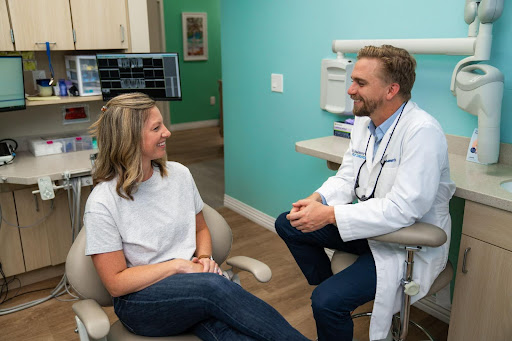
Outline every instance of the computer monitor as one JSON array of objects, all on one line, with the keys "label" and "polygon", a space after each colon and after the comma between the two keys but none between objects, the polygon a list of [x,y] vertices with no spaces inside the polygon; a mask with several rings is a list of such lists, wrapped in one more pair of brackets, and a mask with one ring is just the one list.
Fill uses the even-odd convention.
[{"label": "computer monitor", "polygon": [[169,101],[182,100],[181,86],[179,68],[178,57],[178,53],[117,53],[113,54],[96,54],[97,63],[100,79],[102,96],[105,101],[110,99],[118,95],[129,92],[141,92],[146,94],[155,100],[164,101]]},{"label": "computer monitor", "polygon": [[26,108],[23,71],[23,64],[21,56],[0,56],[0,112],[16,110],[21,110]]}]

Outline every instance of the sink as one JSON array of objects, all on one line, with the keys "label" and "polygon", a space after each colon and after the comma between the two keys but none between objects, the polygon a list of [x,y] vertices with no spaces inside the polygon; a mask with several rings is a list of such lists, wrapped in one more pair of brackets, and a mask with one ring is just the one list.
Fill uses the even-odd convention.
[{"label": "sink", "polygon": [[500,184],[501,187],[507,191],[511,193],[512,193],[512,180],[507,180],[509,181],[505,181]]}]

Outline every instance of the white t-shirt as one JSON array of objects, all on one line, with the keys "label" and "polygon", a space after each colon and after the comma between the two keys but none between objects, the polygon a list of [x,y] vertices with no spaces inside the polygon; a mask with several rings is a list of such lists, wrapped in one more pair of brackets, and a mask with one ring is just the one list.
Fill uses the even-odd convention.
[{"label": "white t-shirt", "polygon": [[203,209],[203,202],[190,172],[185,166],[175,162],[167,162],[168,176],[163,178],[156,167],[151,178],[141,183],[133,195],[134,200],[125,199],[119,196],[116,191],[116,179],[98,184],[91,193],[87,201],[84,214],[84,225],[86,229],[86,255],[97,254],[123,250],[128,267],[158,263],[175,258],[190,260],[193,256],[196,248],[196,215]]}]

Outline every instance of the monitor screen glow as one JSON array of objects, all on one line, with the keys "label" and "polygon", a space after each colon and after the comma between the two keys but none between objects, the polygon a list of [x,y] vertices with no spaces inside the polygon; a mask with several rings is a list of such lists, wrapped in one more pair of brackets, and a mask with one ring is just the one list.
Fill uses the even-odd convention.
[{"label": "monitor screen glow", "polygon": [[103,100],[108,100],[118,95],[129,92],[141,92],[146,94],[155,100],[171,101],[182,99],[178,57],[178,53],[120,53],[118,54],[97,54],[96,56],[101,85]]},{"label": "monitor screen glow", "polygon": [[21,110],[26,108],[23,72],[23,64],[21,56],[0,56],[0,112],[16,110]]}]

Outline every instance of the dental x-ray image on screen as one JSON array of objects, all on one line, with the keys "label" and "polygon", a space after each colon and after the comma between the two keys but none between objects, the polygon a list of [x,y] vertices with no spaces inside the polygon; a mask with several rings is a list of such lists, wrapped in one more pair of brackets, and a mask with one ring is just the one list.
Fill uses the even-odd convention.
[{"label": "dental x-ray image on screen", "polygon": [[96,55],[101,84],[101,89],[104,101],[108,100],[118,95],[129,92],[141,92],[146,94],[155,100],[160,100],[169,101],[182,99],[179,68],[178,57],[178,53],[126,53],[122,54],[98,54]]}]

